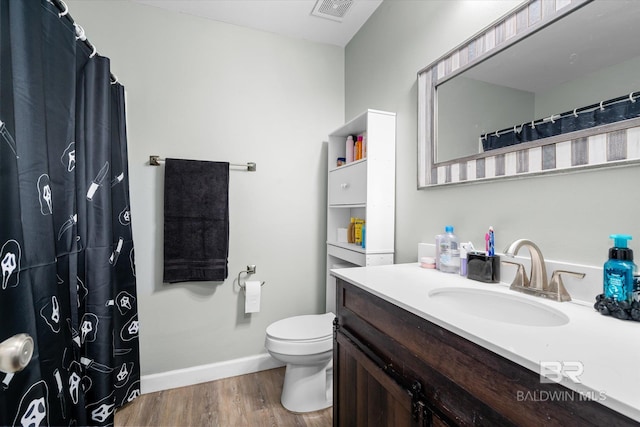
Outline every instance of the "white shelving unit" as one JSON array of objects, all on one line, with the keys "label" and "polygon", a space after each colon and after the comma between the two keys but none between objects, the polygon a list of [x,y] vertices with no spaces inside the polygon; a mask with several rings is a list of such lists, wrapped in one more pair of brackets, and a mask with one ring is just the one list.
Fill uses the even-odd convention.
[{"label": "white shelving unit", "polygon": [[[335,305],[335,278],[330,276],[329,269],[338,268],[373,265],[394,264],[395,197],[395,163],[396,113],[373,110],[367,110],[329,135],[328,148],[328,196],[327,219],[327,309]],[[348,228],[351,216],[365,219],[366,227],[365,248],[353,244],[338,242],[337,232],[339,228]],[[338,157],[346,157],[346,140],[348,135],[361,136],[364,132],[366,141],[366,158],[337,167]]]}]

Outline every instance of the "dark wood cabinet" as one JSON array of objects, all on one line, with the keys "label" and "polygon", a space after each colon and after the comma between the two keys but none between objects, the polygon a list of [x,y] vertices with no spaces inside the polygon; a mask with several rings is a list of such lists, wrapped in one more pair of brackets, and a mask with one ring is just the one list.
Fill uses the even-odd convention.
[{"label": "dark wood cabinet", "polygon": [[333,407],[343,409],[335,412],[335,424],[342,426],[361,426],[365,425],[378,426],[392,426],[411,425],[411,397],[399,384],[394,381],[377,365],[349,340],[345,338],[343,334],[338,334],[336,342],[336,350],[340,362],[338,375],[342,385],[339,395],[339,403]]},{"label": "dark wood cabinet", "polygon": [[334,364],[334,426],[439,426],[462,425],[499,426],[579,425],[584,426],[636,426],[640,424],[627,417],[558,384],[540,383],[538,374],[357,287],[338,278],[337,283],[337,317],[335,323]]}]

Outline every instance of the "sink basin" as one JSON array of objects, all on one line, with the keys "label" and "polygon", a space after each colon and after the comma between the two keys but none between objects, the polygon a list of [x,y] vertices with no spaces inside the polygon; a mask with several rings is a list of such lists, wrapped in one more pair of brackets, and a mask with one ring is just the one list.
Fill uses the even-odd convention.
[{"label": "sink basin", "polygon": [[465,288],[438,288],[429,292],[429,297],[440,303],[445,304],[453,310],[486,319],[511,324],[546,327],[553,326],[560,326],[569,323],[568,316],[556,309],[521,296],[481,289]]}]

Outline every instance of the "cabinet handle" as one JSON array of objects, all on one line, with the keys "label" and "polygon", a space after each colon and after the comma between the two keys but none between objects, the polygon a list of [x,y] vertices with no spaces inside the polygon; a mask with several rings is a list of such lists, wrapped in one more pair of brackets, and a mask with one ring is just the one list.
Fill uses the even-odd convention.
[{"label": "cabinet handle", "polygon": [[343,190],[347,190],[349,187],[349,183],[343,183],[342,182],[341,187]]}]

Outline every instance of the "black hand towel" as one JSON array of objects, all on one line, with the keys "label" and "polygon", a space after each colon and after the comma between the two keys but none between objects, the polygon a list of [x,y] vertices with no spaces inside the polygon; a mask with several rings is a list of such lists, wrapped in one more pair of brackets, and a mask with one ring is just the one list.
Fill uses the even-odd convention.
[{"label": "black hand towel", "polygon": [[224,281],[228,275],[229,219],[228,196],[229,172],[229,163],[173,159],[166,159],[164,195],[164,282],[172,283],[190,281]]}]

